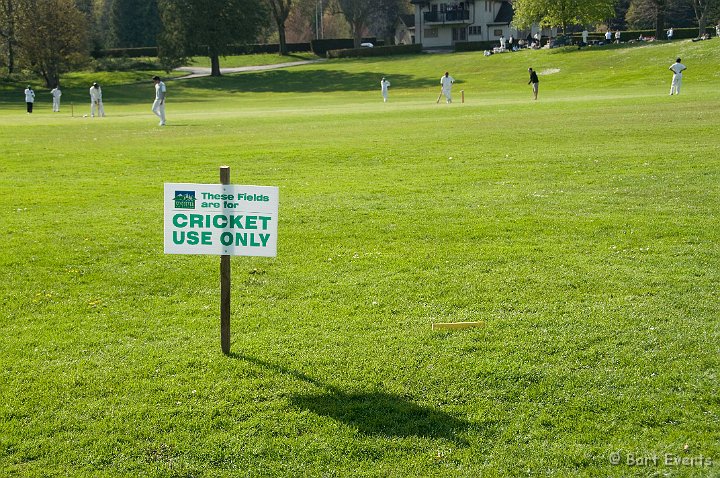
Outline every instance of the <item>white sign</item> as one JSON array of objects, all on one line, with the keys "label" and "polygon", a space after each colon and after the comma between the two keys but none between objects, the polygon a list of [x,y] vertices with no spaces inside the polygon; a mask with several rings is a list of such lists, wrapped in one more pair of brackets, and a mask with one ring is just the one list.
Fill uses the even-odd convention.
[{"label": "white sign", "polygon": [[260,256],[276,257],[277,242],[279,191],[277,187],[210,184],[164,183],[164,253],[169,254],[196,254],[219,255]]}]

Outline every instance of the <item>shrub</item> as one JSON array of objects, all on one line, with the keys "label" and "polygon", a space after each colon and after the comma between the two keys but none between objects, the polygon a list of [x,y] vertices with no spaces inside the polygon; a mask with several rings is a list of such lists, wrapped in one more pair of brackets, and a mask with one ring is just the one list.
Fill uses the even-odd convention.
[{"label": "shrub", "polygon": [[335,50],[328,50],[326,55],[329,58],[369,57],[384,56],[417,53],[421,53],[422,49],[422,44],[414,44],[412,45],[404,45],[386,46],[370,48],[355,48]]},{"label": "shrub", "polygon": [[[354,49],[354,43],[353,39],[318,39],[311,42],[313,52],[318,56],[325,56],[329,50]],[[376,38],[363,38],[361,42],[367,42],[372,43],[375,45],[379,45]]]},{"label": "shrub", "polygon": [[129,58],[125,57],[121,58],[106,57],[93,60],[92,65],[92,69],[97,72],[104,71],[117,71],[140,70],[157,70],[162,69],[162,67],[156,58]]}]

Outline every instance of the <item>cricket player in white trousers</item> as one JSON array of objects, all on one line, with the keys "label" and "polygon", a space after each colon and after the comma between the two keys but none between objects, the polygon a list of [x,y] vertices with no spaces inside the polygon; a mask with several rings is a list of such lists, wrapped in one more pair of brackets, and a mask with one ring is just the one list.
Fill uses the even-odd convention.
[{"label": "cricket player in white trousers", "polygon": [[59,86],[56,85],[51,91],[52,99],[53,103],[52,110],[54,112],[59,112],[60,104],[60,100],[62,93],[59,87]]},{"label": "cricket player in white trousers", "polygon": [[673,75],[670,92],[670,95],[676,94],[680,95],[680,90],[682,79],[682,72],[688,68],[681,63],[681,58],[677,58],[675,63],[668,68],[673,71]]},{"label": "cricket player in white trousers", "polygon": [[155,99],[152,108],[152,112],[160,118],[159,126],[164,126],[166,121],[165,116],[165,109],[166,87],[165,85],[158,76],[154,76],[153,80],[155,84]]},{"label": "cricket player in white trousers", "polygon": [[442,93],[446,98],[446,103],[452,103],[451,93],[451,89],[454,82],[454,78],[449,75],[449,72],[446,72],[444,76],[441,78],[440,83],[442,87]]},{"label": "cricket player in white trousers", "polygon": [[89,90],[90,95],[91,99],[91,117],[95,117],[96,107],[97,109],[98,116],[103,117],[105,116],[102,98],[102,91],[100,85],[97,83],[93,83]]},{"label": "cricket player in white trousers", "polygon": [[390,83],[384,76],[381,81],[381,91],[384,103],[388,101],[388,88],[390,85]]}]

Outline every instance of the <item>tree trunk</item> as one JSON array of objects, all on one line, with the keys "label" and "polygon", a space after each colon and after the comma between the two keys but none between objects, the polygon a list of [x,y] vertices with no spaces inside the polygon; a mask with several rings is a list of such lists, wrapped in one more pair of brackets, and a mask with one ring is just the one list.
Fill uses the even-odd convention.
[{"label": "tree trunk", "polygon": [[286,37],[285,28],[284,24],[278,23],[279,45],[279,54],[284,56],[288,55],[288,48],[286,42]]},{"label": "tree trunk", "polygon": [[222,76],[221,75],[220,68],[219,55],[217,54],[212,54],[211,52],[210,56],[211,64],[211,76],[216,77]]},{"label": "tree trunk", "polygon": [[8,1],[6,11],[8,23],[7,34],[7,58],[8,62],[7,66],[8,70],[8,74],[13,74],[15,69],[15,56],[14,52],[15,34],[15,20],[14,5],[13,1]]},{"label": "tree trunk", "polygon": [[14,52],[13,41],[9,40],[7,44],[7,57],[8,63],[7,67],[8,71],[8,74],[13,74],[15,69],[15,57]]},{"label": "tree trunk", "polygon": [[353,24],[353,27],[354,48],[360,48],[360,46],[362,42],[362,27],[363,25],[359,22],[357,22]]},{"label": "tree trunk", "polygon": [[664,12],[662,8],[658,7],[658,10],[656,14],[656,26],[655,39],[658,40],[664,39],[665,35],[664,28]]}]

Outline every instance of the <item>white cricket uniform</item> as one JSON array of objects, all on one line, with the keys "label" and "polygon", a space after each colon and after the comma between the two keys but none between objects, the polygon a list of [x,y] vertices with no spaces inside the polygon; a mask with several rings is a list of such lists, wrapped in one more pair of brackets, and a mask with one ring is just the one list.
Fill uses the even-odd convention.
[{"label": "white cricket uniform", "polygon": [[102,96],[102,92],[101,87],[91,86],[89,90],[90,95],[91,99],[91,117],[95,117],[96,106],[97,110],[98,116],[105,117]]},{"label": "white cricket uniform", "polygon": [[673,76],[670,91],[670,95],[676,94],[680,94],[680,90],[682,81],[682,73],[687,67],[681,63],[676,62],[668,68],[673,72]]},{"label": "white cricket uniform", "polygon": [[33,90],[28,88],[24,90],[25,98],[26,103],[34,103],[35,95],[34,91]]},{"label": "white cricket uniform", "polygon": [[384,103],[385,102],[387,102],[388,98],[388,87],[390,86],[390,82],[387,80],[381,80],[381,90]]},{"label": "white cricket uniform", "polygon": [[53,112],[59,112],[60,102],[60,100],[62,93],[60,89],[56,87],[50,91],[53,99]]},{"label": "white cricket uniform", "polygon": [[163,81],[158,81],[155,85],[155,93],[156,91],[155,99],[153,103],[152,108],[153,113],[159,117],[160,121],[159,125],[165,125],[165,107],[166,87]]},{"label": "white cricket uniform", "polygon": [[442,93],[446,98],[446,103],[452,103],[451,92],[452,86],[454,82],[454,78],[451,76],[447,76],[443,75],[441,78],[440,83],[442,87]]}]

